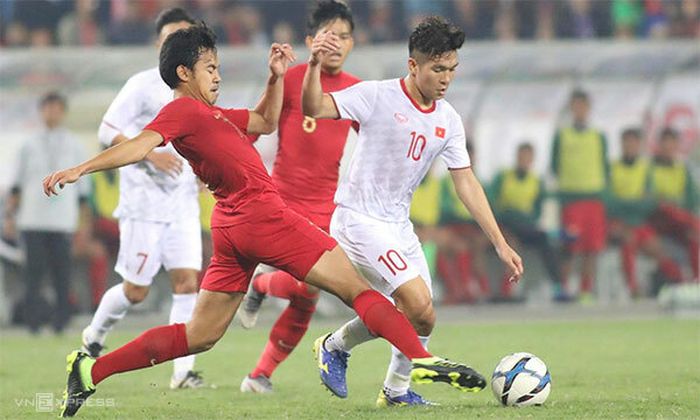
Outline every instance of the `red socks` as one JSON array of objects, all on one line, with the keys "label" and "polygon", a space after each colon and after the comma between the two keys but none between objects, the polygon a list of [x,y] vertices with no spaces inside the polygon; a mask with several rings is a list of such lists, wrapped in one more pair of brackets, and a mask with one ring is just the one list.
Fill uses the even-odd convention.
[{"label": "red socks", "polygon": [[135,370],[151,366],[189,354],[188,346],[185,328],[185,324],[172,324],[172,325],[156,327],[148,330],[135,339],[112,352],[98,358],[92,368],[92,380],[95,385],[113,374]]},{"label": "red socks", "polygon": [[408,320],[394,305],[378,292],[373,290],[366,290],[358,295],[353,302],[353,308],[372,334],[383,337],[401,351],[408,359],[431,357],[431,354],[426,351],[419,340],[415,330]]},{"label": "red socks", "polygon": [[253,286],[257,291],[276,297],[284,299],[291,300],[296,296],[306,294],[306,285],[296,279],[288,273],[283,271],[273,271],[275,272],[261,274],[254,279]]},{"label": "red socks", "polygon": [[270,378],[278,365],[288,357],[301,340],[307,330],[315,309],[318,294],[306,291],[306,285],[302,284],[303,292],[291,298],[289,306],[285,309],[276,322],[271,331],[268,342],[255,367],[249,376],[256,377],[262,374]]}]

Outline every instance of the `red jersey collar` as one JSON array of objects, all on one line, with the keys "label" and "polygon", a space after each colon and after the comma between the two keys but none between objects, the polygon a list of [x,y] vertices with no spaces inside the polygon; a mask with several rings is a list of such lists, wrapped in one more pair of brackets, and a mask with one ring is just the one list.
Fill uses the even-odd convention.
[{"label": "red jersey collar", "polygon": [[434,100],[432,105],[430,108],[426,109],[421,108],[420,106],[409,93],[405,84],[405,82],[403,78],[401,78],[400,81],[401,88],[404,93],[406,96],[417,110],[423,113],[430,113],[434,111],[436,107],[436,102],[438,102]]}]

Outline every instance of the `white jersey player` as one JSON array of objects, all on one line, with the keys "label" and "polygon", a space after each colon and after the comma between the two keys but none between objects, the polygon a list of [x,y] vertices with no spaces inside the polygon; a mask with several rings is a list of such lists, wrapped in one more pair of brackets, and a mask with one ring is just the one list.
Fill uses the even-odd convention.
[{"label": "white jersey player", "polygon": [[[102,298],[89,326],[83,330],[83,349],[95,358],[102,349],[108,332],[116,322],[123,318],[129,308],[145,299],[154,277],[162,266],[168,271],[173,291],[173,299],[169,323],[183,323],[190,320],[196,300],[198,275],[202,262],[202,249],[197,180],[190,166],[177,153],[171,145],[167,145],[162,152],[151,152],[144,161],[120,169],[120,199],[114,214],[119,220],[120,244],[115,270],[123,279],[122,283],[109,289]],[[135,136],[155,117],[162,107],[174,99],[172,91],[163,81],[157,67],[137,74],[129,79],[109,107],[99,128],[99,138],[104,147],[110,147]],[[174,8],[163,11],[157,19],[158,47],[173,32],[190,26],[195,22],[183,9]],[[189,388],[203,386],[201,376],[193,370],[194,355],[174,360],[174,370],[170,384],[170,388]]]},{"label": "white jersey player", "polygon": [[[376,289],[393,298],[397,307],[405,313],[426,346],[435,322],[430,274],[422,249],[409,218],[409,209],[413,193],[438,156],[447,164],[460,199],[488,236],[510,272],[512,281],[517,281],[523,271],[521,259],[506,242],[496,223],[482,187],[472,172],[461,118],[444,97],[458,64],[457,52],[464,40],[464,33],[441,18],[431,17],[425,19],[411,34],[409,44],[408,75],[402,79],[362,82],[339,92],[323,95],[319,79],[318,56],[334,52],[337,40],[332,33],[319,34],[314,41],[302,93],[302,103],[305,114],[318,118],[338,118],[356,120],[360,126],[358,142],[345,178],[341,181],[336,194],[337,207],[331,222],[331,233],[357,267]],[[358,344],[375,338],[357,317],[335,332],[318,339],[314,347],[321,360],[325,360],[321,373],[323,383],[336,395],[347,395],[345,369],[349,350]],[[409,389],[411,362],[395,348],[383,388],[376,402],[379,406],[431,404]]]}]

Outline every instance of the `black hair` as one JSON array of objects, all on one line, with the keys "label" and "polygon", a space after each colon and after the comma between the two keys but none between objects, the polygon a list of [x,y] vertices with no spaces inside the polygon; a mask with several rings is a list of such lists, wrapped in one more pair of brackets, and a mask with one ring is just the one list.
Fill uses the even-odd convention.
[{"label": "black hair", "polygon": [[175,89],[179,85],[181,81],[177,73],[178,66],[183,65],[192,71],[201,54],[207,51],[211,51],[216,52],[216,36],[203,22],[185,29],[177,31],[169,36],[162,45],[160,53],[159,67],[160,75],[163,80],[171,89]]},{"label": "black hair", "polygon": [[523,152],[521,151],[529,150],[529,151],[534,153],[534,147],[532,143],[528,142],[524,142],[519,144],[517,149],[518,153]]},{"label": "black hair", "polygon": [[465,33],[458,27],[441,17],[437,16],[430,16],[422,20],[418,26],[414,29],[409,38],[409,55],[415,59],[414,53],[418,52],[426,55],[430,58],[434,58],[439,57],[449,52],[458,50],[463,45],[465,38]]},{"label": "black hair", "polygon": [[578,88],[572,92],[570,99],[572,103],[573,101],[578,100],[582,100],[586,102],[589,102],[589,95],[585,90]]},{"label": "black hair", "polygon": [[57,91],[50,91],[42,96],[39,102],[39,107],[43,107],[48,104],[53,103],[57,103],[62,104],[63,108],[67,108],[67,99],[64,95]]},{"label": "black hair", "polygon": [[177,7],[163,10],[156,19],[156,34],[159,35],[164,26],[173,23],[186,22],[191,24],[195,24],[196,22],[184,9]]},{"label": "black hair", "polygon": [[306,26],[307,31],[307,35],[314,36],[319,29],[326,24],[338,19],[346,21],[350,26],[352,32],[354,29],[354,22],[352,13],[348,5],[342,2],[334,0],[324,0],[318,2],[308,18]]},{"label": "black hair", "polygon": [[624,140],[631,137],[641,140],[642,136],[642,131],[638,128],[634,127],[630,127],[625,129],[624,129],[621,136],[623,140]]},{"label": "black hair", "polygon": [[679,136],[677,131],[670,127],[664,127],[660,134],[660,137],[662,141],[667,139],[672,140],[677,140]]}]

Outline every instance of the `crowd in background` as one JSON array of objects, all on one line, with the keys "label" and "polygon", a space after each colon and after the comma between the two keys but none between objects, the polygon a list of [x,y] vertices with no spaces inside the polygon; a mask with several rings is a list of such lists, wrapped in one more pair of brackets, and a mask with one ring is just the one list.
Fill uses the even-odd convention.
[{"label": "crowd in background", "polygon": [[[418,20],[427,15],[447,15],[466,32],[468,40],[533,40],[615,38],[627,39],[634,38],[700,38],[700,0],[448,0],[434,1],[412,0],[350,0],[356,24],[354,36],[357,45],[403,41]],[[1,0],[0,5],[0,45],[8,47],[63,45],[73,46],[118,45],[141,45],[151,42],[154,37],[151,23],[160,9],[173,6],[182,6],[213,27],[222,44],[267,46],[270,41],[294,43],[302,42],[305,35],[302,30],[310,1],[300,0]]]}]

